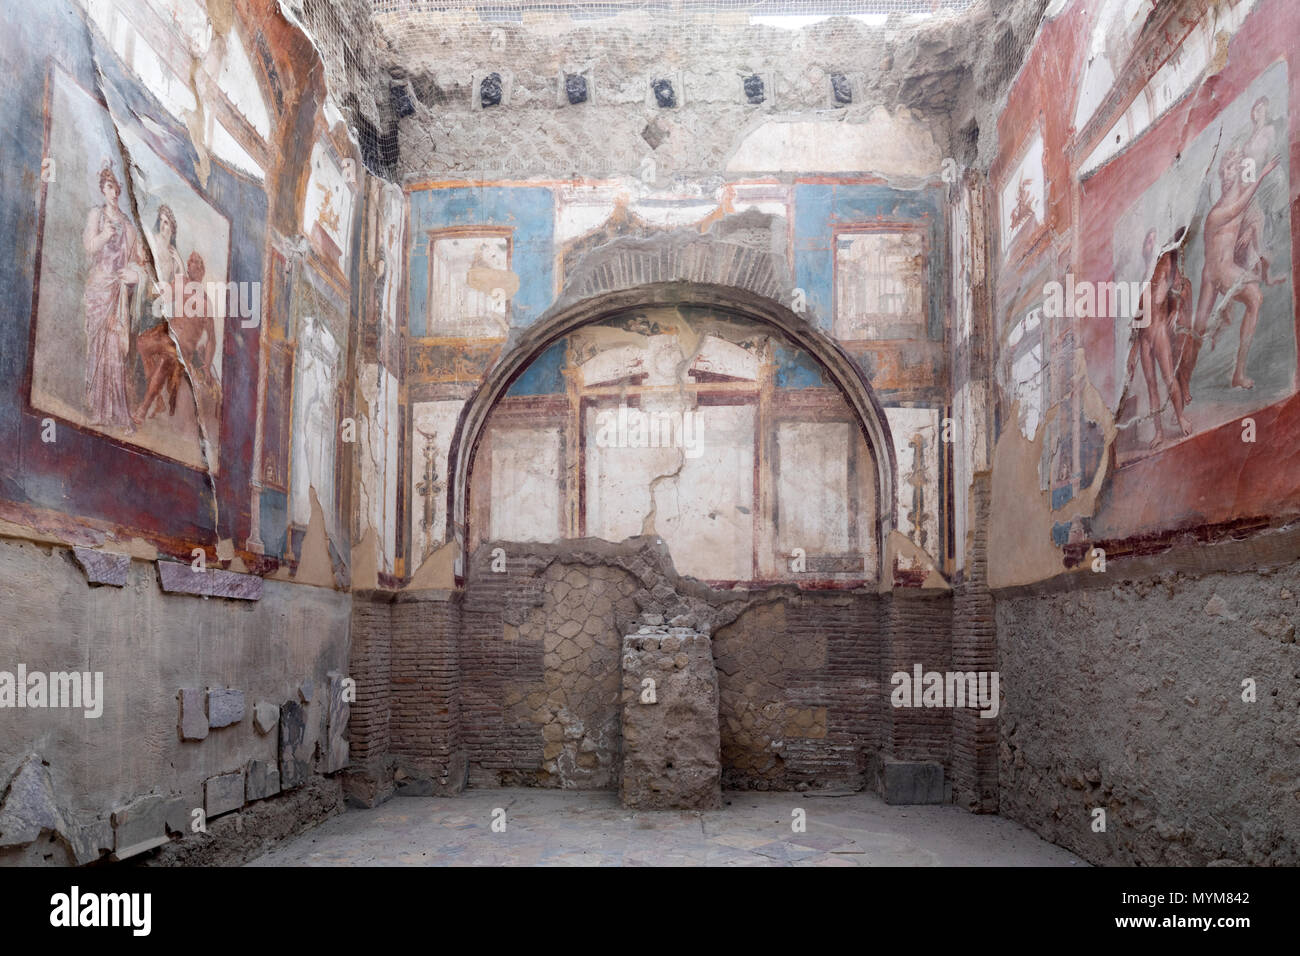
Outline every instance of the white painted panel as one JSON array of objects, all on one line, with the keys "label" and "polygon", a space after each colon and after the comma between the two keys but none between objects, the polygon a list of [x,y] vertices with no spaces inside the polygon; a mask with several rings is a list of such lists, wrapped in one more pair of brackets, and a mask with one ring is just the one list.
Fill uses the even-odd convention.
[{"label": "white painted panel", "polygon": [[434,239],[431,244],[428,317],[428,334],[432,336],[457,337],[498,337],[509,333],[507,305],[510,291],[504,288],[499,295],[494,288],[483,288],[471,278],[474,272],[490,270],[504,274],[509,266],[507,239],[500,236],[453,236]]},{"label": "white painted panel", "polygon": [[314,489],[324,514],[326,530],[332,537],[335,531],[334,487],[337,425],[336,389],[341,357],[340,347],[325,324],[315,317],[308,316],[303,319],[299,335],[294,387],[294,415],[292,435],[291,490],[291,520],[296,526],[305,527],[310,523],[312,512],[310,490]]},{"label": "white painted panel", "polygon": [[399,436],[399,401],[397,380],[391,374],[385,372],[387,426],[385,436],[385,463],[383,497],[384,505],[383,551],[388,567],[392,569],[396,557],[397,527],[397,498],[399,463],[398,458]]},{"label": "white painted panel", "polygon": [[359,500],[362,516],[361,534],[372,528],[379,540],[381,556],[379,570],[391,573],[394,566],[396,534],[396,518],[398,391],[397,381],[392,373],[373,363],[363,367],[361,374],[361,391],[369,411],[365,419],[358,422],[358,434],[361,441],[361,458]]},{"label": "white painted panel", "polygon": [[492,432],[491,471],[490,535],[493,540],[509,541],[552,542],[560,539],[561,519],[561,434],[558,428],[517,429],[498,429]]},{"label": "white painted panel", "polygon": [[809,555],[846,554],[850,549],[848,504],[849,498],[848,454],[854,428],[848,422],[791,422],[779,424],[777,432],[778,477],[777,498],[778,548],[787,556],[797,547]]},{"label": "white painted panel", "polygon": [[754,464],[755,408],[751,405],[704,406],[697,409],[703,441],[698,457],[690,458],[679,452],[679,460],[684,462],[677,477],[658,483],[654,490],[655,528],[668,545],[677,571],[703,580],[747,580],[753,578],[754,518]]},{"label": "white painted panel", "polygon": [[586,489],[586,526],[588,535],[611,541],[619,541],[641,533],[644,519],[651,512],[650,484],[656,476],[670,474],[676,470],[682,458],[682,452],[672,447],[618,447],[618,441],[606,442],[598,435],[603,413],[617,415],[615,410],[588,408],[586,418],[586,452],[585,467]]},{"label": "white painted panel", "polygon": [[463,403],[462,399],[418,403],[412,405],[411,503],[410,514],[411,551],[413,568],[417,568],[430,553],[443,543],[446,533],[446,482],[449,448]]},{"label": "white painted panel", "polygon": [[270,115],[252,65],[237,32],[231,31],[226,38],[226,53],[216,78],[218,87],[223,91],[237,109],[265,140],[270,137]]},{"label": "white painted panel", "polygon": [[895,528],[937,560],[941,552],[939,536],[939,457],[942,452],[939,411],[935,409],[890,407],[885,409],[895,447],[897,470],[897,507]]},{"label": "white painted panel", "polygon": [[586,423],[586,525],[588,535],[616,542],[643,533],[647,516],[653,516],[653,528],[667,544],[678,572],[708,580],[746,580],[753,577],[754,485],[754,406],[707,406],[675,410],[668,399],[659,408],[647,401],[645,412],[695,416],[682,432],[674,425],[671,439],[662,438],[662,447],[619,447],[619,442],[599,437],[602,419],[597,411],[589,408]]},{"label": "white painted panel", "polygon": [[260,181],[265,181],[265,172],[261,167],[226,128],[224,124],[209,115],[208,145],[218,157],[240,170],[249,174]]}]

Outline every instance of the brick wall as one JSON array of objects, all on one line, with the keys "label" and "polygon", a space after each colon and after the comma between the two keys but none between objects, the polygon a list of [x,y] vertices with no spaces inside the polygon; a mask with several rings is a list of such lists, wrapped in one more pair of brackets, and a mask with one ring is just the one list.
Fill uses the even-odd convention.
[{"label": "brick wall", "polygon": [[391,794],[390,746],[391,682],[391,595],[363,593],[354,594],[351,619],[351,647],[348,673],[356,682],[356,700],[351,707],[348,729],[350,765],[344,778],[345,792],[353,802],[371,807]]},{"label": "brick wall", "polygon": [[877,595],[808,593],[769,603],[755,604],[714,636],[714,653],[719,673],[720,723],[724,787],[741,789],[780,790],[802,786],[861,787],[868,754],[880,745],[883,713],[878,703],[882,638]]},{"label": "brick wall", "polygon": [[389,753],[389,687],[391,678],[389,630],[391,615],[389,601],[357,600],[352,609],[352,643],[349,673],[357,683],[357,701],[352,706],[349,726],[351,760],[355,763],[383,757]]},{"label": "brick wall", "polygon": [[[887,632],[882,597],[870,593],[801,592],[718,595],[677,577],[649,551],[592,548],[590,552],[545,548],[529,554],[510,549],[505,574],[490,571],[490,548],[479,549],[468,570],[461,630],[462,729],[471,786],[519,785],[609,789],[616,787],[621,745],[618,694],[620,640],[642,613],[684,617],[713,631],[719,681],[724,785],[737,788],[790,789],[801,786],[862,787],[869,756],[880,748],[887,719],[887,677],[881,678]],[[915,633],[946,641],[947,621],[936,627],[932,615],[952,612],[944,598],[911,598]]]},{"label": "brick wall", "polygon": [[950,773],[953,712],[943,707],[893,707],[890,698],[892,692],[891,675],[897,672],[913,673],[914,665],[921,664],[924,672],[951,670],[953,601],[951,593],[904,589],[899,589],[883,598],[883,610],[887,639],[880,705],[887,715],[887,732],[884,738],[884,752],[900,760],[937,761],[944,765],[946,774]]},{"label": "brick wall", "polygon": [[433,592],[400,596],[392,607],[392,694],[390,726],[391,747],[400,780],[428,781],[433,790],[459,790],[463,786],[464,758],[462,737],[459,633],[466,615],[457,596]]},{"label": "brick wall", "polygon": [[461,719],[470,786],[506,786],[527,783],[541,766],[542,744],[539,728],[508,713],[507,696],[509,690],[540,679],[542,671],[542,646],[540,640],[506,639],[506,617],[516,621],[523,609],[541,600],[541,584],[535,575],[542,563],[532,556],[514,556],[507,561],[505,573],[492,572],[490,552],[481,548],[469,566],[465,592],[465,611],[461,624]]},{"label": "brick wall", "polygon": [[[987,587],[986,562],[987,519],[990,490],[990,475],[984,473],[974,477],[972,484],[971,544],[965,581],[955,589],[953,605],[952,646],[953,669],[960,671],[997,671],[997,635],[994,597]],[[998,808],[998,719],[983,717],[974,709],[958,709],[953,715],[952,740],[952,775],[954,803],[976,812],[996,812]]]},{"label": "brick wall", "polygon": [[457,791],[463,787],[465,759],[461,740],[459,636],[462,614],[459,596],[443,592],[359,593],[353,605],[350,674],[357,682],[357,695],[349,725],[351,763],[345,783],[349,800],[371,807],[391,795],[395,787],[414,787],[414,792]]},{"label": "brick wall", "polygon": [[940,762],[964,806],[989,810],[988,789],[996,793],[996,720],[982,719],[974,709],[892,708],[890,676],[920,663],[926,671],[993,669],[992,600],[978,575],[955,592],[903,588],[891,594],[833,591],[715,592],[677,576],[648,546],[590,544],[580,547],[536,546],[536,550],[511,549],[504,574],[491,571],[491,548],[483,548],[469,561],[464,592],[423,592],[359,601],[354,612],[353,669],[359,690],[352,728],[354,771],[367,770],[372,793],[386,794],[376,779],[389,769],[392,789],[416,793],[511,785],[614,790],[621,767],[619,692],[621,638],[645,615],[677,618],[712,633],[719,683],[723,784],[738,789],[862,788],[874,755]]}]

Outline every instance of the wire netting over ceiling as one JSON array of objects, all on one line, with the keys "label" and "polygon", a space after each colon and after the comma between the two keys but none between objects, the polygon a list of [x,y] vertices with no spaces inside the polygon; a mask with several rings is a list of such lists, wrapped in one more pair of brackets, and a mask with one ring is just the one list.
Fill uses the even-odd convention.
[{"label": "wire netting over ceiling", "polygon": [[375,13],[438,13],[462,21],[520,21],[530,17],[568,17],[574,19],[596,19],[643,12],[656,18],[671,17],[692,18],[722,16],[733,22],[738,18],[860,16],[875,17],[925,15],[960,12],[970,8],[977,0],[495,0],[479,3],[450,0],[370,0]]},{"label": "wire netting over ceiling", "polygon": [[756,22],[779,27],[796,28],[827,18],[848,17],[883,24],[889,17],[922,18],[959,14],[973,6],[978,0],[494,0],[478,3],[450,0],[370,0],[374,14],[384,18],[409,16],[446,26],[509,24],[537,25],[559,21],[597,25],[601,22],[621,26],[637,24],[661,26],[671,23],[688,23],[697,27],[716,25],[734,27]]},{"label": "wire netting over ceiling", "polygon": [[[432,165],[460,169],[468,156],[516,151],[563,152],[565,169],[586,168],[586,161],[613,150],[646,149],[644,116],[659,107],[684,110],[667,152],[691,170],[720,168],[724,149],[756,109],[791,111],[902,102],[916,110],[944,113],[950,105],[952,77],[970,69],[974,34],[991,21],[988,0],[483,0],[280,0],[301,13],[322,54],[328,85],[356,129],[368,167],[390,176]],[[605,113],[566,114],[564,132],[582,141],[558,145],[550,115],[567,104],[588,103]],[[519,164],[528,172],[556,164],[540,160]],[[510,146],[489,147],[490,139],[505,135]],[[474,111],[474,118],[447,119],[464,111]],[[613,128],[625,113],[627,130]],[[665,101],[657,84],[670,84]]]},{"label": "wire netting over ceiling", "polygon": [[787,29],[797,29],[832,18],[847,18],[878,27],[893,21],[914,21],[955,16],[968,10],[979,0],[492,0],[478,3],[453,0],[369,0],[375,19],[391,27],[435,27],[460,33],[478,28],[486,30],[511,25],[552,33],[580,27],[606,27],[655,32],[696,33],[758,25]]},{"label": "wire netting over ceiling", "polygon": [[779,57],[803,30],[825,40],[840,38],[851,43],[871,33],[943,23],[971,12],[982,0],[485,0],[368,0],[373,23],[403,54],[418,56],[450,42],[477,44],[496,40],[499,49],[503,37],[526,35],[537,37],[587,35],[602,53],[646,52],[660,47],[683,53],[699,51],[724,35],[757,56]]}]

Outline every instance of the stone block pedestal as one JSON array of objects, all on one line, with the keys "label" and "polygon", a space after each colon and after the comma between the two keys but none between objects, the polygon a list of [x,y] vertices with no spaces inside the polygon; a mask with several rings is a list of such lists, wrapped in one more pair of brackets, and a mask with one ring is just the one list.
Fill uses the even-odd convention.
[{"label": "stone block pedestal", "polygon": [[642,626],[639,633],[624,637],[622,659],[622,729],[623,745],[620,797],[625,806],[635,809],[718,809],[721,805],[721,782],[718,681],[709,637],[686,627]]},{"label": "stone block pedestal", "polygon": [[899,760],[891,757],[879,757],[876,762],[876,788],[885,803],[892,805],[912,805],[941,804],[947,802],[943,767],[939,762]]}]

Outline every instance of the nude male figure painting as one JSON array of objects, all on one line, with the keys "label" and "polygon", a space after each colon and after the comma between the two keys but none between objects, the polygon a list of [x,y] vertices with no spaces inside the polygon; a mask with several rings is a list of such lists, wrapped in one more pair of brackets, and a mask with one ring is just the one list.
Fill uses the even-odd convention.
[{"label": "nude male figure painting", "polygon": [[1178,382],[1186,401],[1191,402],[1190,381],[1212,311],[1223,297],[1215,339],[1231,320],[1228,310],[1231,301],[1243,305],[1240,336],[1235,367],[1231,379],[1232,388],[1254,388],[1254,381],[1246,375],[1246,365],[1262,302],[1259,273],[1238,263],[1237,252],[1247,211],[1262,181],[1280,165],[1276,156],[1269,159],[1252,183],[1246,183],[1242,174],[1244,153],[1238,146],[1228,150],[1218,166],[1223,193],[1206,215],[1203,228],[1205,257],[1192,335],[1181,355],[1177,372]]}]

